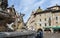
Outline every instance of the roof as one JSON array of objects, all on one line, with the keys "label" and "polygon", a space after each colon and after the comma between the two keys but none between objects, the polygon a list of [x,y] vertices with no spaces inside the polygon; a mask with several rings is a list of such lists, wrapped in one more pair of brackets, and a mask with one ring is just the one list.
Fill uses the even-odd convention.
[{"label": "roof", "polygon": [[53,10],[49,9],[55,7],[60,7],[60,6],[56,4],[55,6],[50,7],[45,10],[39,9],[41,8],[37,9],[37,13],[34,13],[34,15],[37,14],[45,13],[52,12],[53,13],[60,12],[60,10],[56,10],[52,9]]},{"label": "roof", "polygon": [[60,7],[60,5],[55,4],[57,5],[50,7],[46,8],[49,9],[55,7]]},{"label": "roof", "polygon": [[36,13],[41,12],[43,10],[39,7],[36,11]]},{"label": "roof", "polygon": [[39,14],[51,12],[51,13],[55,13],[58,12],[56,13],[60,12],[60,10],[44,10],[44,11],[36,13],[34,13],[34,15]]}]

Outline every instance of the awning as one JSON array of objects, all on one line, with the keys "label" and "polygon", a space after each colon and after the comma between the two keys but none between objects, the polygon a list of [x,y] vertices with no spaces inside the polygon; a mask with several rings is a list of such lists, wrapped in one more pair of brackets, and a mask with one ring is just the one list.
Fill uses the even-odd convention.
[{"label": "awning", "polygon": [[54,29],[60,29],[60,26],[54,26],[56,27],[51,27]]},{"label": "awning", "polygon": [[43,28],[49,28],[56,29],[60,29],[60,26],[47,26]]}]

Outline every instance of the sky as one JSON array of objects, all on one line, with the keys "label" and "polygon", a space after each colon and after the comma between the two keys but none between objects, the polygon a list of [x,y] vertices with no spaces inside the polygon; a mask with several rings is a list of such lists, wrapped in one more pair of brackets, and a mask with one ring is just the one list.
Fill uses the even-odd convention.
[{"label": "sky", "polygon": [[30,16],[33,10],[34,12],[37,8],[38,10],[39,5],[41,8],[41,9],[45,10],[47,8],[53,6],[57,4],[60,5],[60,0],[8,0],[9,7],[12,5],[14,5],[14,7],[18,13],[22,12],[21,13],[26,15],[22,18],[24,18],[24,22],[28,22],[27,21]]}]

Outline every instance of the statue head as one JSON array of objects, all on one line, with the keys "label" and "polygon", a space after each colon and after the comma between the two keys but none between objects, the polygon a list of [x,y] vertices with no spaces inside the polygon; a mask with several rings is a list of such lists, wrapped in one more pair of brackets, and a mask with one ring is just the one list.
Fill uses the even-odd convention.
[{"label": "statue head", "polygon": [[2,9],[6,9],[8,5],[8,0],[0,0],[0,6]]}]

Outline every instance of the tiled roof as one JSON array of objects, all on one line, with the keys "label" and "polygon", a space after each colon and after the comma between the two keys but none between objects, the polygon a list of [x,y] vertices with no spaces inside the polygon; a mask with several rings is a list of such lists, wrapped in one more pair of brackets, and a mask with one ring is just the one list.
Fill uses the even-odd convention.
[{"label": "tiled roof", "polygon": [[55,4],[57,5],[46,8],[49,9],[55,7],[60,7],[60,5]]}]

